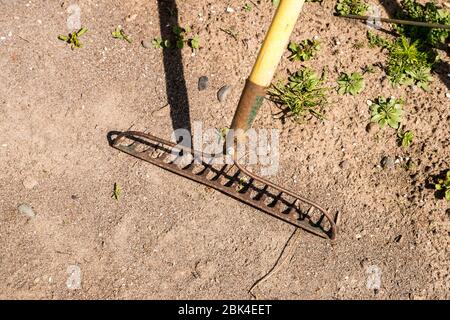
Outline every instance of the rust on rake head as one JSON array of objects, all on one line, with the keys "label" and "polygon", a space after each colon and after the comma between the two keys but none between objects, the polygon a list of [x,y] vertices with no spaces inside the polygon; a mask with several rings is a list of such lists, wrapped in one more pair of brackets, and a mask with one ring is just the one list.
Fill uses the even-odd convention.
[{"label": "rust on rake head", "polygon": [[256,175],[245,168],[234,159],[233,164],[214,165],[203,160],[193,161],[203,154],[198,151],[178,145],[146,133],[135,131],[112,133],[111,138],[112,147],[137,158],[153,164],[161,168],[217,190],[233,198],[313,234],[323,238],[335,239],[337,231],[336,221],[327,211],[313,201],[307,199]]}]

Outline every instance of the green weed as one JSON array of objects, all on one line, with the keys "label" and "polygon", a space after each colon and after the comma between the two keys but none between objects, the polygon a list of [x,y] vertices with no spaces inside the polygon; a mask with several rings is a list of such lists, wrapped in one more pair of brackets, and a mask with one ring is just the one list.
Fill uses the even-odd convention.
[{"label": "green weed", "polygon": [[80,37],[85,34],[88,30],[87,28],[83,27],[82,28],[75,32],[69,33],[68,36],[63,35],[59,35],[58,38],[58,39],[66,42],[71,45],[71,49],[73,50],[76,48],[82,48],[83,46],[83,44],[79,42],[79,37]]},{"label": "green weed", "polygon": [[357,72],[353,72],[355,73],[341,73],[341,74],[338,79],[337,82],[339,86],[338,91],[339,94],[347,94],[356,95],[360,93],[364,90],[365,84],[364,79],[361,73]]},{"label": "green weed", "polygon": [[380,96],[376,100],[370,107],[371,115],[371,121],[379,124],[380,128],[383,128],[387,125],[394,129],[398,129],[401,121],[402,114],[403,114],[402,106],[404,103],[402,99],[398,100],[394,98],[387,98]]},{"label": "green weed", "polygon": [[305,61],[309,60],[313,57],[314,57],[317,52],[320,48],[320,43],[318,40],[312,39],[306,39],[299,43],[291,42],[288,47],[288,49],[291,53],[291,54],[289,58],[291,60],[297,61],[295,60]]},{"label": "green weed", "polygon": [[324,118],[322,111],[327,102],[326,91],[329,89],[322,86],[324,78],[324,73],[320,77],[313,71],[307,68],[303,68],[290,76],[285,84],[280,83],[272,85],[268,92],[271,100],[281,107],[286,107],[285,112],[287,116],[291,116],[298,120],[303,118],[308,115],[311,115],[320,119]]}]

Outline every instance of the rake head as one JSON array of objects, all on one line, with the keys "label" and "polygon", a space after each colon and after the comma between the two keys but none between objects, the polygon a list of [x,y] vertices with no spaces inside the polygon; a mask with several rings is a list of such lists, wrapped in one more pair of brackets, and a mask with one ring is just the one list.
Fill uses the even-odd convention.
[{"label": "rake head", "polygon": [[232,164],[214,164],[204,161],[201,152],[188,148],[179,146],[172,142],[161,139],[150,134],[136,131],[128,131],[124,132],[114,132],[110,134],[112,147],[137,158],[153,164],[163,169],[197,182],[217,190],[233,198],[293,225],[323,238],[335,239],[337,231],[336,218],[331,216],[327,211],[317,204],[311,201],[256,175],[245,168],[235,158]]}]

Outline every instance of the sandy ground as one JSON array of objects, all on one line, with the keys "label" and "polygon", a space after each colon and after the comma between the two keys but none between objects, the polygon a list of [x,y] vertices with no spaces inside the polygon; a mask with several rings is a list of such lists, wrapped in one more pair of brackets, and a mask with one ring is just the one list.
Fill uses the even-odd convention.
[{"label": "sandy ground", "polygon": [[[143,47],[139,41],[167,35],[177,14],[172,1],[120,0],[39,1],[0,0],[0,91],[0,160],[3,165],[0,177],[0,298],[65,299],[168,299],[250,299],[249,287],[270,270],[295,228],[214,191],[116,151],[108,145],[107,133],[112,130],[148,130],[159,136],[169,138],[173,127],[189,127],[188,122],[203,121],[204,127],[221,128],[229,125],[244,83],[274,11],[269,1],[262,1],[249,12],[242,11],[243,1],[177,0],[179,24],[191,24],[202,46],[194,56],[189,48],[163,56],[163,50]],[[332,90],[326,120],[303,123],[283,122],[271,116],[277,109],[267,101],[261,110],[254,127],[280,129],[280,171],[271,179],[319,202],[332,212],[342,212],[340,235],[336,245],[302,232],[287,262],[277,272],[253,291],[257,298],[282,299],[450,299],[450,210],[447,202],[437,199],[429,186],[430,178],[450,167],[448,76],[450,59],[441,51],[444,61],[436,72],[431,92],[391,87],[381,70],[366,76],[367,90],[355,97],[339,96]],[[317,58],[306,63],[293,63],[284,58],[277,79],[304,64],[320,71],[327,65],[330,86],[341,71],[356,71],[367,64],[385,61],[385,54],[366,46],[356,50],[355,43],[365,40],[366,25],[332,16],[334,2],[325,0],[324,4],[307,3],[292,38],[298,40],[318,35],[324,46]],[[406,152],[396,145],[395,134],[388,130],[369,135],[365,129],[370,119],[366,101],[380,95],[406,97],[404,124],[416,133],[416,140]],[[90,29],[81,39],[85,47],[74,51],[56,37],[66,32],[67,7],[75,2],[81,9],[82,24]],[[414,164],[407,170],[402,162],[387,170],[379,166],[382,157],[410,158]],[[119,23],[133,37],[133,43],[112,39],[111,32]],[[224,104],[217,101],[216,91],[227,83],[233,90]],[[23,203],[31,205],[36,215],[30,219],[18,213],[18,206]],[[203,75],[210,77],[208,90],[198,92],[197,81]],[[119,202],[111,198],[114,182],[123,188]],[[240,32],[237,41],[219,30],[233,27]],[[382,282],[379,291],[370,284],[374,276]]]}]

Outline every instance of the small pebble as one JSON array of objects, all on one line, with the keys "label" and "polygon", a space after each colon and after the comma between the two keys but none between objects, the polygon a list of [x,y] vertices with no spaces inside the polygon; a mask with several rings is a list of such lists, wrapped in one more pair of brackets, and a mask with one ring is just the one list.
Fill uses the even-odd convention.
[{"label": "small pebble", "polygon": [[144,48],[151,48],[152,46],[152,40],[148,38],[149,39],[144,39],[141,43]]},{"label": "small pebble", "polygon": [[450,92],[448,92],[445,94],[447,98],[450,98]]},{"label": "small pebble", "polygon": [[369,123],[366,127],[366,132],[370,134],[374,134],[378,132],[379,130],[379,125],[376,123],[373,122]]},{"label": "small pebble", "polygon": [[217,97],[220,102],[224,102],[227,98],[231,91],[231,86],[227,85],[225,85],[219,91],[218,90]]},{"label": "small pebble", "polygon": [[209,80],[207,76],[201,76],[198,81],[198,89],[199,91],[203,91],[203,90],[207,89],[209,82]]},{"label": "small pebble", "polygon": [[348,167],[350,166],[348,161],[347,160],[343,160],[345,161],[342,161],[339,165],[340,168],[345,170],[346,169],[350,168]]},{"label": "small pebble", "polygon": [[394,168],[395,164],[394,160],[390,157],[386,156],[382,158],[381,162],[381,166],[386,169],[390,169]]},{"label": "small pebble", "polygon": [[34,218],[36,216],[31,206],[27,204],[20,204],[18,208],[19,213],[25,216],[26,217],[30,218]]},{"label": "small pebble", "polygon": [[235,10],[231,7],[227,7],[226,12],[231,13],[235,12]]},{"label": "small pebble", "polygon": [[368,106],[370,106],[374,103],[370,100],[367,100],[366,102]]}]

